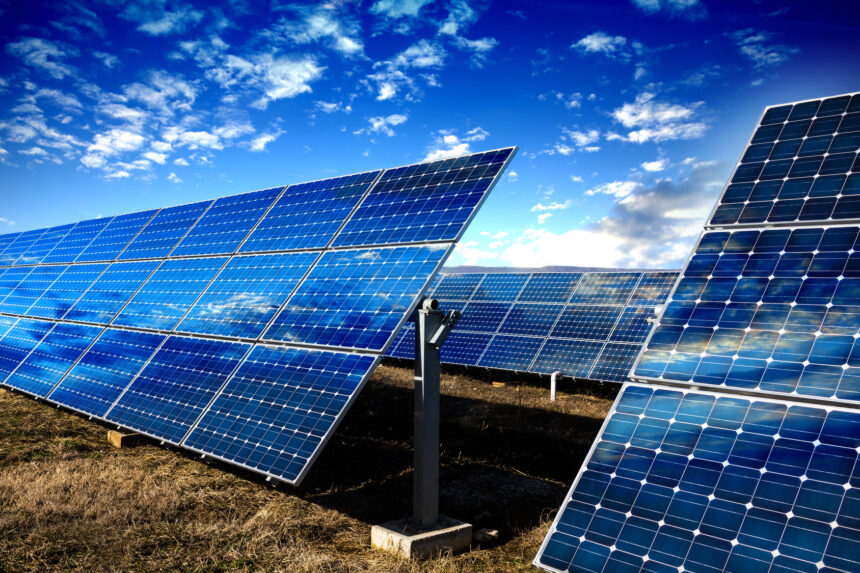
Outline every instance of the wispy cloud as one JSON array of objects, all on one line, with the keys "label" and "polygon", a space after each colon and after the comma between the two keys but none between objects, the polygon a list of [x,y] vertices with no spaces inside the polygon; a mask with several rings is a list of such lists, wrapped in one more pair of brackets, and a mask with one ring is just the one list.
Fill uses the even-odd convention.
[{"label": "wispy cloud", "polygon": [[150,2],[131,2],[121,14],[123,18],[139,24],[137,29],[151,36],[161,36],[180,33],[200,22],[205,14],[201,11],[195,10],[189,5],[172,6],[174,8],[168,11],[165,0],[157,0]]},{"label": "wispy cloud", "polygon": [[377,62],[373,65],[375,71],[367,76],[366,84],[372,86],[376,94],[376,99],[380,101],[390,100],[402,95],[405,99],[415,101],[420,97],[421,91],[415,77],[406,73],[416,69],[421,73],[426,85],[438,85],[432,72],[443,67],[447,53],[440,45],[426,40],[420,40],[388,60]]},{"label": "wispy cloud", "polygon": [[279,130],[261,135],[252,139],[250,143],[250,150],[253,152],[261,152],[265,151],[268,144],[273,142],[284,133],[280,128]]},{"label": "wispy cloud", "polygon": [[798,49],[770,42],[773,37],[771,33],[748,28],[734,32],[731,36],[741,53],[751,61],[755,69],[760,70],[781,65],[793,55],[799,52]]},{"label": "wispy cloud", "polygon": [[387,116],[378,116],[369,118],[367,127],[354,131],[355,134],[383,134],[390,137],[396,134],[393,128],[406,122],[408,118],[405,114],[392,114]]},{"label": "wispy cloud", "polygon": [[684,105],[657,100],[655,94],[644,92],[638,95],[634,102],[624,104],[612,111],[612,117],[626,128],[631,129],[626,136],[611,132],[607,134],[607,140],[624,140],[636,143],[653,142],[681,139],[694,139],[702,136],[708,128],[706,123],[696,118],[696,112],[704,103],[700,102]]},{"label": "wispy cloud", "polygon": [[697,19],[704,18],[707,13],[705,7],[701,4],[699,0],[631,0],[632,4],[645,13],[654,14],[661,12],[673,16],[679,16],[691,19]]},{"label": "wispy cloud", "polygon": [[61,48],[58,44],[39,38],[30,37],[7,45],[7,52],[22,59],[27,66],[45,73],[51,77],[60,80],[75,73],[75,68],[63,61],[68,57],[77,55],[77,50],[65,46]]},{"label": "wispy cloud", "polygon": [[360,35],[360,28],[357,21],[342,11],[340,3],[325,3],[314,6],[298,4],[288,7],[293,17],[282,20],[274,29],[273,33],[282,35],[290,39],[297,44],[305,44],[317,42],[321,42],[343,55],[353,57],[363,55],[364,45]]}]

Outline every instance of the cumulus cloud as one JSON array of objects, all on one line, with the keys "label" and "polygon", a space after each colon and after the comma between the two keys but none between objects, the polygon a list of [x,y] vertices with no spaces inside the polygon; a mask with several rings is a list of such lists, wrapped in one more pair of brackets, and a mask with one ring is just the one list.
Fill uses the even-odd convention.
[{"label": "cumulus cloud", "polygon": [[416,17],[422,8],[431,2],[431,0],[377,0],[370,8],[371,13],[394,19],[398,19],[404,17]]},{"label": "cumulus cloud", "polygon": [[[614,204],[608,215],[596,222],[561,233],[554,233],[546,229],[529,229],[514,239],[500,256],[502,263],[517,266],[572,265],[608,267],[650,267],[677,268],[682,264],[701,230],[703,222],[722,187],[725,175],[720,166],[711,162],[693,167],[688,177],[678,182],[666,179],[650,184],[637,184],[636,188]],[[598,187],[609,189],[608,184]]]},{"label": "cumulus cloud", "polygon": [[482,141],[488,137],[489,133],[480,127],[476,127],[461,137],[456,135],[455,130],[440,130],[435,134],[433,143],[428,150],[425,161],[433,161],[463,155],[471,152],[471,143]]},{"label": "cumulus cloud", "polygon": [[164,71],[154,71],[149,73],[146,83],[135,82],[126,86],[123,91],[128,99],[141,102],[148,108],[166,116],[172,116],[178,110],[189,111],[197,96],[197,89],[181,77],[170,74]]},{"label": "cumulus cloud", "polygon": [[273,142],[284,133],[281,129],[277,131],[266,133],[252,139],[250,143],[250,150],[253,152],[264,152],[268,144]]},{"label": "cumulus cloud", "polygon": [[316,109],[323,112],[323,113],[330,114],[338,112],[350,113],[352,110],[352,106],[344,104],[340,102],[315,101],[314,103]]},{"label": "cumulus cloud", "polygon": [[369,124],[367,127],[354,131],[355,134],[383,134],[390,137],[395,135],[394,127],[402,124],[406,122],[408,117],[402,114],[393,114],[386,116],[382,116],[372,117],[368,119]]},{"label": "cumulus cloud", "polygon": [[426,84],[432,86],[438,85],[432,72],[442,67],[447,54],[440,45],[426,40],[420,40],[388,60],[377,62],[373,65],[375,71],[367,76],[365,83],[372,86],[377,94],[376,99],[380,101],[390,100],[401,94],[408,100],[416,101],[421,94],[416,79],[406,72],[417,71],[424,79]]},{"label": "cumulus cloud", "polygon": [[546,204],[540,202],[533,206],[529,209],[533,212],[542,212],[564,210],[571,206],[572,203],[569,199],[563,202],[556,202],[556,201]]},{"label": "cumulus cloud", "polygon": [[101,61],[106,68],[110,69],[114,68],[120,64],[120,59],[116,56],[105,52],[95,51],[94,50],[93,55]]},{"label": "cumulus cloud", "polygon": [[584,53],[598,53],[610,56],[620,56],[624,54],[628,39],[621,35],[611,36],[601,31],[597,31],[582,38],[570,46]]},{"label": "cumulus cloud", "polygon": [[655,94],[645,92],[638,95],[634,102],[624,104],[612,111],[612,118],[630,130],[626,136],[611,132],[607,134],[607,140],[624,140],[636,143],[651,141],[657,142],[680,139],[694,139],[702,136],[708,127],[706,123],[696,118],[696,112],[704,103],[698,102],[686,105],[675,104],[657,100]]},{"label": "cumulus cloud", "polygon": [[600,150],[600,147],[594,144],[600,139],[600,131],[595,129],[579,130],[573,130],[565,128],[559,141],[553,144],[552,147],[542,152],[551,155],[556,154],[565,155],[570,155],[576,151],[592,153]]},{"label": "cumulus cloud", "polygon": [[660,159],[648,162],[644,162],[640,165],[645,171],[650,172],[657,172],[661,171],[665,169],[667,165],[667,161],[664,159]]},{"label": "cumulus cloud", "polygon": [[791,56],[799,52],[799,49],[769,42],[774,37],[771,33],[748,28],[734,32],[730,37],[735,41],[740,52],[752,62],[755,69],[760,70],[780,65],[787,61]]},{"label": "cumulus cloud", "polygon": [[54,89],[39,89],[33,93],[29,94],[22,98],[22,101],[37,103],[40,99],[49,101],[55,105],[73,113],[80,113],[83,107],[80,101],[72,94],[67,93]]},{"label": "cumulus cloud", "polygon": [[175,172],[169,172],[171,173],[167,176],[167,180],[177,184],[182,182],[183,180],[179,177],[177,176]]},{"label": "cumulus cloud", "polygon": [[139,24],[137,29],[149,35],[156,36],[163,36],[182,32],[200,22],[203,17],[204,13],[194,9],[189,5],[175,6],[169,11],[164,0],[155,0],[151,2],[140,3],[136,2],[129,3],[126,9],[121,14],[122,18]]},{"label": "cumulus cloud", "polygon": [[43,39],[29,37],[7,45],[7,52],[22,59],[27,66],[43,72],[52,78],[60,80],[75,73],[75,68],[63,61],[70,55],[77,55],[77,51],[71,48],[65,47],[61,49],[59,45]]},{"label": "cumulus cloud", "polygon": [[100,168],[107,165],[107,158],[129,151],[134,151],[143,146],[145,139],[141,134],[120,128],[114,128],[102,133],[96,134],[92,143],[87,148],[87,154],[80,160],[86,167],[95,168]]}]

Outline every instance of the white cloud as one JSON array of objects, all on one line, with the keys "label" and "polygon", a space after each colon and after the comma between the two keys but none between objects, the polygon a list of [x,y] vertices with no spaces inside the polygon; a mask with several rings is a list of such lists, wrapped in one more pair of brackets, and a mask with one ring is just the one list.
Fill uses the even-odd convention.
[{"label": "white cloud", "polygon": [[598,140],[600,135],[599,131],[595,129],[585,131],[571,130],[564,130],[569,139],[575,143],[579,147],[584,147]]},{"label": "white cloud", "polygon": [[641,184],[634,181],[614,181],[599,185],[586,191],[586,195],[593,196],[599,194],[611,195],[616,201],[621,200],[631,195]]},{"label": "white cloud", "polygon": [[537,220],[538,224],[544,224],[553,214],[549,212],[548,213],[544,213],[540,215],[538,215]]},{"label": "white cloud", "polygon": [[122,14],[122,18],[138,23],[138,30],[153,36],[161,36],[176,33],[180,33],[200,22],[204,15],[202,11],[195,10],[188,5],[179,7],[174,10],[167,10],[164,2],[155,1],[144,3],[131,3]]},{"label": "white cloud", "polygon": [[143,153],[143,157],[152,162],[162,165],[166,163],[167,155],[163,153],[159,153],[154,151],[151,151]]},{"label": "white cloud", "polygon": [[279,129],[278,131],[263,134],[251,140],[250,150],[253,152],[261,152],[265,150],[267,145],[275,140],[285,132]]},{"label": "white cloud", "polygon": [[125,152],[138,150],[144,144],[145,138],[138,133],[119,128],[113,128],[105,132],[96,134],[92,143],[87,148],[87,153],[81,158],[81,162],[87,167],[94,168],[104,168],[107,164],[107,158]]},{"label": "white cloud", "polygon": [[661,171],[665,169],[667,165],[667,161],[664,159],[660,159],[648,162],[644,162],[640,165],[645,171],[650,172],[657,172]]},{"label": "white cloud", "polygon": [[572,203],[569,199],[563,202],[553,202],[548,204],[544,204],[540,202],[533,206],[529,209],[533,212],[544,212],[551,211],[564,210],[570,207]]},{"label": "white cloud", "polygon": [[177,184],[182,182],[183,180],[179,177],[177,176],[175,172],[172,172],[168,175],[167,180]]},{"label": "white cloud", "polygon": [[634,128],[625,136],[610,132],[606,136],[608,140],[622,140],[640,143],[651,141],[657,142],[678,139],[694,139],[702,136],[707,129],[707,124],[695,119],[696,111],[704,102],[697,102],[687,105],[674,104],[656,100],[654,94],[645,92],[639,94],[633,103],[626,103],[612,112],[612,117],[626,128]]},{"label": "white cloud", "polygon": [[506,175],[507,179],[512,182],[514,182],[518,181],[518,174],[517,172],[513,170],[509,170]]},{"label": "white cloud", "polygon": [[22,98],[22,101],[29,101],[35,103],[41,99],[45,99],[66,110],[75,113],[79,113],[82,109],[82,104],[74,95],[62,92],[55,89],[39,89],[39,90]]},{"label": "white cloud", "polygon": [[187,160],[181,157],[176,159],[173,162],[174,165],[181,166],[189,166],[189,164]]},{"label": "white cloud", "polygon": [[582,177],[577,175],[572,175],[570,179],[574,182],[582,183],[584,181]]},{"label": "white cloud", "polygon": [[47,152],[43,149],[37,146],[33,146],[33,147],[20,151],[20,153],[25,155],[32,156],[46,156]]},{"label": "white cloud", "polygon": [[325,68],[318,66],[315,59],[309,55],[297,58],[287,57],[276,57],[266,54],[257,58],[254,66],[255,74],[264,91],[264,96],[255,102],[255,107],[265,109],[269,102],[287,98],[291,98],[303,93],[307,93],[312,91],[309,83],[320,78]]},{"label": "white cloud", "polygon": [[101,60],[104,66],[109,69],[112,69],[120,64],[120,60],[117,56],[107,53],[98,51],[94,51],[92,55]]},{"label": "white cloud", "polygon": [[10,226],[13,226],[17,223],[13,220],[11,220],[5,217],[0,217],[0,223]]},{"label": "white cloud", "polygon": [[647,13],[652,14],[663,11],[671,15],[680,15],[692,19],[700,18],[705,16],[706,11],[698,0],[631,0],[632,4],[641,10]]},{"label": "white cloud", "polygon": [[389,18],[396,19],[403,17],[416,17],[423,6],[429,4],[432,0],[378,0],[370,7],[370,12],[377,15],[381,15]]},{"label": "white cloud", "polygon": [[565,128],[562,133],[561,140],[553,144],[551,148],[541,152],[549,155],[558,154],[567,156],[577,151],[591,153],[601,150],[599,146],[590,145],[599,140],[600,136],[600,132],[596,129],[582,130],[573,130]]},{"label": "white cloud", "polygon": [[799,52],[798,49],[778,44],[768,44],[774,34],[761,31],[756,31],[751,28],[735,31],[731,36],[741,53],[753,62],[755,69],[759,70],[780,65],[786,61],[793,55]]},{"label": "white cloud", "polygon": [[70,48],[61,49],[58,45],[47,40],[30,37],[7,45],[7,52],[20,58],[30,67],[40,69],[52,78],[60,80],[75,73],[75,68],[63,62],[70,55],[77,55],[77,51]]},{"label": "white cloud", "polygon": [[477,13],[471,8],[466,0],[454,0],[449,6],[449,14],[439,27],[438,33],[444,35],[457,36],[466,27],[477,19]]},{"label": "white cloud", "polygon": [[441,68],[444,64],[446,53],[442,47],[426,40],[420,40],[388,60],[377,62],[373,65],[375,71],[367,76],[365,85],[374,85],[377,95],[376,100],[383,101],[392,99],[404,92],[407,100],[416,101],[420,94],[417,82],[405,72],[412,70],[425,70],[424,74],[419,74],[429,86],[435,87],[439,85],[434,76],[425,72]]},{"label": "white cloud", "polygon": [[468,154],[471,150],[471,143],[484,140],[490,134],[479,126],[467,132],[463,137],[457,136],[453,130],[439,130],[434,137],[434,142],[429,149],[425,159],[427,161],[433,161]]},{"label": "white cloud", "polygon": [[570,46],[584,53],[599,53],[613,57],[622,55],[627,44],[627,39],[623,36],[611,36],[601,31],[597,31],[582,38]]},{"label": "white cloud", "polygon": [[388,116],[380,116],[368,118],[369,126],[353,132],[355,134],[368,134],[379,133],[384,134],[390,137],[396,135],[392,128],[407,122],[408,116],[401,114],[392,114]]},{"label": "white cloud", "polygon": [[326,3],[313,6],[297,4],[290,7],[299,20],[282,20],[275,30],[298,44],[304,44],[323,41],[331,48],[347,56],[359,56],[363,54],[364,46],[359,36],[360,29],[357,23],[350,18],[342,14],[338,14],[339,3]]},{"label": "white cloud", "polygon": [[323,113],[330,114],[337,112],[351,113],[352,107],[349,105],[345,105],[339,102],[334,102],[316,101],[315,104],[316,109],[323,112]]},{"label": "white cloud", "polygon": [[139,101],[148,107],[166,116],[171,116],[178,110],[189,111],[197,96],[197,89],[181,77],[172,75],[164,71],[154,71],[149,74],[147,83],[135,82],[124,87],[124,93],[127,98]]},{"label": "white cloud", "polygon": [[106,179],[124,179],[130,177],[130,172],[123,170],[108,172],[105,176]]}]

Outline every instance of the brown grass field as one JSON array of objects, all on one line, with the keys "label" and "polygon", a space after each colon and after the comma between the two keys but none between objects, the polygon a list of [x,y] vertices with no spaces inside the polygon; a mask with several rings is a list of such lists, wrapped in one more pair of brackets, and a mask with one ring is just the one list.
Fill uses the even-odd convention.
[{"label": "brown grass field", "polygon": [[284,485],[273,488],[254,475],[226,466],[208,465],[185,454],[149,444],[119,451],[108,446],[105,426],[9,392],[0,392],[0,571],[528,571],[546,531],[611,404],[613,389],[583,388],[563,381],[557,402],[549,402],[547,385],[509,383],[502,389],[462,373],[442,374],[441,510],[447,515],[501,532],[498,541],[459,555],[443,555],[427,561],[408,561],[369,547],[370,525],[406,516],[411,509],[412,372],[406,368],[384,365],[378,369],[300,489]]}]

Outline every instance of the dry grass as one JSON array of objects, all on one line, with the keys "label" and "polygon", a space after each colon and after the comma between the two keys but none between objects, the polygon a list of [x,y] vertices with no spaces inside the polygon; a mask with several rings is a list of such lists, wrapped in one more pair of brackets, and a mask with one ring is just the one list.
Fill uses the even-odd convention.
[{"label": "dry grass", "polygon": [[549,403],[547,389],[517,384],[495,389],[486,381],[462,375],[443,375],[441,504],[443,512],[481,527],[500,529],[500,540],[493,546],[422,562],[399,559],[369,547],[369,525],[408,515],[411,505],[412,372],[401,367],[381,366],[301,488],[270,487],[257,478],[234,469],[206,465],[187,456],[149,444],[132,449],[114,450],[107,445],[105,427],[20,396],[0,391],[0,571],[104,570],[115,571],[480,571],[527,571],[552,517],[611,403],[607,396],[560,393],[558,402]]}]

